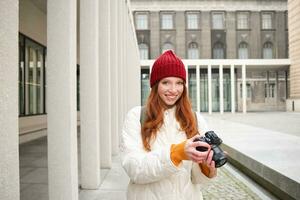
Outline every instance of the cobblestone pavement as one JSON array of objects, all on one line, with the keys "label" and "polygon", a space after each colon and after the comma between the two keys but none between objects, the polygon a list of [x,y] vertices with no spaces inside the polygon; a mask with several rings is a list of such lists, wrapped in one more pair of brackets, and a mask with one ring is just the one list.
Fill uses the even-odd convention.
[{"label": "cobblestone pavement", "polygon": [[213,182],[213,183],[208,186],[202,190],[203,196],[205,200],[257,200],[261,200],[261,198],[256,194],[247,186],[240,180],[230,173],[226,168],[222,167],[222,168],[218,169],[218,175]]}]

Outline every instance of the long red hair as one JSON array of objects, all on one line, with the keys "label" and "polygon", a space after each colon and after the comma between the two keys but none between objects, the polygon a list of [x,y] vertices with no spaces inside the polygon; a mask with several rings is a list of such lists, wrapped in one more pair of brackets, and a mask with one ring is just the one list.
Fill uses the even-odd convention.
[{"label": "long red hair", "polygon": [[[145,120],[142,125],[141,130],[142,139],[145,150],[151,151],[151,142],[156,136],[158,131],[163,124],[163,114],[165,109],[167,108],[163,101],[158,94],[158,82],[152,88],[146,104],[146,115]],[[175,116],[180,125],[182,131],[186,133],[187,138],[190,138],[197,134],[198,130],[197,129],[197,124],[188,95],[187,94],[187,89],[184,84],[184,89],[182,94],[175,104],[176,106]]]}]

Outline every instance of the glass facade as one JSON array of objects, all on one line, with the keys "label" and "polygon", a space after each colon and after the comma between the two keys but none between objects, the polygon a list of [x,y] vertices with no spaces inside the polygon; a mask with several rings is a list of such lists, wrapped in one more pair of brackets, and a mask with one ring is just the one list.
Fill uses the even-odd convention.
[{"label": "glass facade", "polygon": [[[200,69],[200,111],[203,112],[208,112],[208,78],[207,69]],[[216,112],[221,110],[220,109],[220,103],[219,80],[219,69],[212,69],[212,111]],[[228,69],[223,69],[223,95],[224,111],[230,111],[231,109],[231,93],[230,70]],[[189,95],[194,110],[197,110],[197,92],[196,73],[196,69],[191,67],[188,71],[189,75],[188,79],[189,81],[188,85],[189,89]]]},{"label": "glass facade", "polygon": [[141,69],[141,105],[145,105],[146,102],[149,94],[150,92],[149,71],[149,69]]},{"label": "glass facade", "polygon": [[46,48],[42,45],[36,42],[21,34],[19,36],[19,116],[28,115],[45,114],[45,60]]}]

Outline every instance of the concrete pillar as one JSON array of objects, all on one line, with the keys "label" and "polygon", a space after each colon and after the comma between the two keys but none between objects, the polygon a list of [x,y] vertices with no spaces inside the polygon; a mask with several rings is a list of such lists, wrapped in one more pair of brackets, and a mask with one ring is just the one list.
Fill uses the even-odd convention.
[{"label": "concrete pillar", "polygon": [[200,65],[197,65],[196,68],[196,90],[197,88],[196,92],[197,106],[197,111],[200,112]]},{"label": "concrete pillar", "polygon": [[111,11],[110,15],[111,19],[111,23],[110,44],[111,42],[110,50],[111,54],[110,58],[111,80],[111,132],[112,150],[112,154],[115,155],[118,153],[119,143],[119,130],[117,125],[118,123],[118,95],[119,91],[118,86],[118,61],[119,57],[118,52],[118,44],[117,39],[118,31],[117,33],[118,21],[118,4],[117,0],[110,0],[111,6]]},{"label": "concrete pillar", "polygon": [[223,65],[220,65],[219,68],[219,95],[220,99],[219,97],[220,109],[220,114],[223,114],[224,110],[224,102],[223,95],[224,97],[223,92],[224,92],[223,89]]},{"label": "concrete pillar", "polygon": [[76,11],[76,1],[70,1],[52,0],[47,2],[47,80],[47,96],[48,140],[48,176],[49,198],[51,200],[63,199],[74,200],[78,200],[78,171],[77,167],[78,163],[77,158],[77,123],[76,100]]},{"label": "concrete pillar", "polygon": [[101,156],[100,154],[101,167],[106,168],[110,168],[111,166],[111,121],[111,94],[110,65],[110,2],[107,0],[105,1],[99,1],[99,27],[100,32],[99,43],[99,64],[100,62],[99,69],[99,86],[100,102],[99,100],[100,105],[99,110],[100,108],[100,150]]},{"label": "concrete pillar", "polygon": [[208,65],[208,110],[209,114],[212,114],[212,78],[211,69],[211,65]]},{"label": "concrete pillar", "polygon": [[11,200],[16,200],[20,199],[19,174],[19,159],[18,116],[18,41],[18,37],[19,23],[18,19],[19,13],[19,1],[15,0],[11,0],[8,4],[6,1],[0,1],[0,56],[0,131],[1,129],[0,139],[1,143],[0,154],[1,159],[0,164],[0,199]]},{"label": "concrete pillar", "polygon": [[124,0],[120,0],[122,1],[117,1],[118,7],[118,33],[124,33],[122,34],[118,34],[118,81],[118,113],[117,111],[118,117],[118,122],[119,120],[118,129],[119,131],[122,130],[123,120],[123,112],[124,102],[123,93],[124,93],[123,89],[124,89],[123,81],[124,59],[123,61],[124,53],[124,39],[125,41],[124,32],[124,12],[125,12],[123,8]]},{"label": "concrete pillar", "polygon": [[149,13],[150,19],[150,31],[151,29],[150,36],[150,45],[151,43],[150,50],[150,59],[156,59],[160,54],[160,48],[161,50],[160,43],[160,18],[159,11],[153,11]]},{"label": "concrete pillar", "polygon": [[186,87],[188,91],[189,89],[189,77],[188,66],[185,62],[184,64],[186,72]]},{"label": "concrete pillar", "polygon": [[279,101],[279,74],[278,70],[276,70],[276,74],[275,81],[276,79],[275,88],[275,96],[276,104],[278,107]]},{"label": "concrete pillar", "polygon": [[231,89],[231,112],[234,113],[235,113],[235,82],[234,69],[234,65],[231,65],[230,69]]},{"label": "concrete pillar", "polygon": [[247,90],[246,85],[246,67],[244,63],[242,66],[242,91],[243,107],[243,113],[246,113],[247,112],[246,107]]},{"label": "concrete pillar", "polygon": [[80,126],[81,158],[81,187],[84,189],[97,189],[100,185],[100,156],[99,115],[99,61],[99,5],[98,1],[86,0],[88,1],[80,1],[80,120],[81,128]]}]

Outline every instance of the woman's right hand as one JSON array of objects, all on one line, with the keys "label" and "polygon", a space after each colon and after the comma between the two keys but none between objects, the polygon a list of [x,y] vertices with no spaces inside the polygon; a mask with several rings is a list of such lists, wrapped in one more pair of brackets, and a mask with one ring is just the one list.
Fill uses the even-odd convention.
[{"label": "woman's right hand", "polygon": [[[202,163],[205,162],[207,158],[211,148],[209,144],[205,142],[200,141],[194,142],[194,140],[200,136],[198,134],[193,137],[189,139],[187,139],[184,150],[187,157],[194,162],[198,163]],[[206,147],[208,150],[204,152],[197,151],[196,148],[198,146]]]}]

